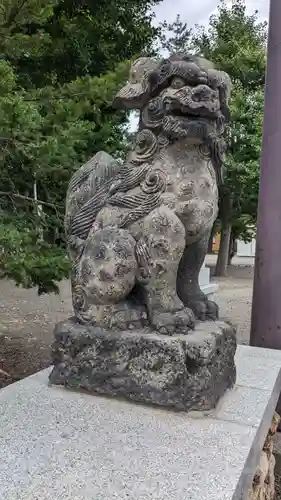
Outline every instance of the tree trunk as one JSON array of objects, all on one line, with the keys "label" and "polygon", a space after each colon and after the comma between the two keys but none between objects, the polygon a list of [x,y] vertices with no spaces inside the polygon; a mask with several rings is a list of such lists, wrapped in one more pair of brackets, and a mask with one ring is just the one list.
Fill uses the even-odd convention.
[{"label": "tree trunk", "polygon": [[229,253],[229,248],[231,236],[231,225],[230,223],[228,224],[222,228],[221,235],[220,245],[218,255],[215,272],[215,276],[226,276],[227,274],[228,263]]},{"label": "tree trunk", "polygon": [[232,226],[231,221],[231,212],[232,204],[231,200],[229,196],[226,195],[221,198],[220,203],[220,216],[222,224],[220,244],[216,266],[215,272],[215,276],[220,276],[222,277],[227,275],[228,262],[229,256],[229,250],[231,239]]},{"label": "tree trunk", "polygon": [[213,246],[214,230],[215,229],[214,224],[210,235],[210,236],[208,244],[208,248],[207,252],[208,254],[212,254],[213,252]]},{"label": "tree trunk", "polygon": [[233,255],[232,249],[233,247],[232,235],[231,233],[230,240],[228,255],[228,266],[232,265],[231,264],[231,262]]},{"label": "tree trunk", "polygon": [[229,251],[228,260],[228,266],[231,265],[232,258],[234,257],[235,253],[235,237],[232,231],[230,239]]}]

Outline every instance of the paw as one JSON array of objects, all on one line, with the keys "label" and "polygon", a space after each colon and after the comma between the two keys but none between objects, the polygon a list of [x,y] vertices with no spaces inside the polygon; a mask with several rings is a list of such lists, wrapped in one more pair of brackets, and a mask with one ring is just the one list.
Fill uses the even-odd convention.
[{"label": "paw", "polygon": [[195,318],[194,314],[192,310],[188,308],[184,308],[179,311],[172,312],[166,312],[154,311],[151,320],[152,327],[156,330],[161,334],[171,336],[179,334],[188,334],[191,329],[194,329],[195,323]]},{"label": "paw", "polygon": [[195,315],[198,320],[203,321],[211,320],[216,321],[219,317],[219,308],[217,304],[215,302],[207,300],[198,300],[196,301],[191,301],[188,303],[188,307],[193,311]]}]

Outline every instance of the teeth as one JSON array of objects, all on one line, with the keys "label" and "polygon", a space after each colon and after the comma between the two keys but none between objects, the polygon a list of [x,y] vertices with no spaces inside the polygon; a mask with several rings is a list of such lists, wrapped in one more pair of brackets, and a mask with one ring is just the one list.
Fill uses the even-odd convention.
[{"label": "teeth", "polygon": [[165,100],[165,108],[168,112],[169,111],[172,109],[172,102],[167,100],[166,102]]}]

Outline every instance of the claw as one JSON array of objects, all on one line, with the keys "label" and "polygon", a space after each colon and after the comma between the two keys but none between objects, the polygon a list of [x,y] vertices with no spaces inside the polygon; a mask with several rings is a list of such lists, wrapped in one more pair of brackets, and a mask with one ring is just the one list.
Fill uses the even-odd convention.
[{"label": "claw", "polygon": [[160,312],[154,311],[152,319],[152,324],[155,329],[161,334],[170,336],[187,334],[194,328],[195,324],[195,318],[192,310],[187,308],[183,308],[182,310],[176,311],[172,313],[170,312]]},{"label": "claw", "polygon": [[151,258],[148,247],[144,240],[142,239],[137,242],[135,249],[135,253],[138,264],[139,264],[140,276],[141,281],[147,280],[150,276],[151,274],[150,272]]},{"label": "claw", "polygon": [[194,313],[197,319],[201,320],[202,321],[210,320],[215,321],[219,318],[219,310],[218,306],[215,302],[207,300],[199,300],[195,301],[189,301],[187,306],[191,308]]}]

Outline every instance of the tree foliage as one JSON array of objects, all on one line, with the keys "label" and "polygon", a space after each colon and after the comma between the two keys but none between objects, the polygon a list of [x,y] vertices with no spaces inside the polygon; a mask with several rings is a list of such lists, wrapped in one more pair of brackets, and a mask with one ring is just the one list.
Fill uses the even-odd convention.
[{"label": "tree foliage", "polygon": [[230,6],[222,0],[219,5],[216,13],[210,17],[207,28],[201,27],[194,33],[193,40],[193,44],[194,48],[216,63],[217,67],[227,72],[230,76],[234,85],[239,84],[244,88],[251,89],[256,89],[264,84],[265,78],[267,27],[266,22],[259,22],[258,17],[258,10],[251,15],[247,15],[247,8],[244,0],[233,0]]},{"label": "tree foliage", "polygon": [[247,14],[246,5],[243,0],[234,0],[229,8],[223,1],[219,7],[217,13],[210,18],[208,28],[199,30],[193,39],[194,46],[208,58],[214,61],[219,68],[229,73],[233,83],[232,101],[231,105],[232,119],[226,133],[227,143],[226,178],[220,194],[221,243],[216,270],[216,274],[222,275],[226,274],[230,236],[233,229],[237,237],[246,239],[248,235],[248,229],[256,223],[259,177],[259,170],[262,130],[264,89],[266,62],[266,43],[267,35],[266,24],[258,22],[258,14],[257,10],[252,16]]},{"label": "tree foliage", "polygon": [[58,82],[63,83],[69,82],[79,76],[104,74],[116,64],[141,53],[150,51],[151,43],[158,31],[151,24],[153,16],[150,9],[161,0],[100,0],[96,2],[89,0],[3,0],[0,17],[1,51],[17,68],[17,73],[20,77],[20,83],[31,83],[37,87]]},{"label": "tree foliage", "polygon": [[64,202],[68,183],[71,175],[84,161],[101,149],[122,158],[127,146],[126,137],[127,113],[112,110],[111,105],[114,95],[127,78],[129,60],[142,52],[149,52],[156,32],[151,23],[150,9],[158,0],[133,0],[101,1],[95,6],[92,1],[60,0],[4,0],[0,8],[0,167],[1,175],[0,198],[0,266],[2,275],[15,280],[17,284],[30,287],[36,285],[40,293],[57,290],[57,281],[69,275],[69,264],[66,257],[63,228]]},{"label": "tree foliage", "polygon": [[192,29],[188,27],[187,23],[182,21],[179,14],[177,14],[176,18],[171,24],[166,21],[161,23],[161,27],[159,35],[160,46],[160,50],[164,50],[171,54],[179,52],[190,51],[190,41],[192,33]]},{"label": "tree foliage", "polygon": [[[266,63],[266,42],[267,36],[266,23],[259,23],[257,10],[253,15],[248,15],[245,2],[241,0],[232,0],[231,6],[221,1],[215,14],[211,16],[207,27],[195,27],[191,34],[188,27],[182,22],[183,33],[178,26],[177,31],[184,40],[183,49],[199,53],[214,62],[218,68],[228,73],[232,79],[233,87],[231,105],[232,119],[226,130],[227,152],[224,184],[220,191],[220,205],[219,224],[222,234],[220,251],[217,268],[218,274],[224,274],[226,269],[228,249],[231,231],[234,231],[236,237],[247,239],[252,236],[252,229],[256,220],[259,178],[259,168],[262,132],[264,86]],[[180,23],[181,19],[177,18],[176,23]]]}]

